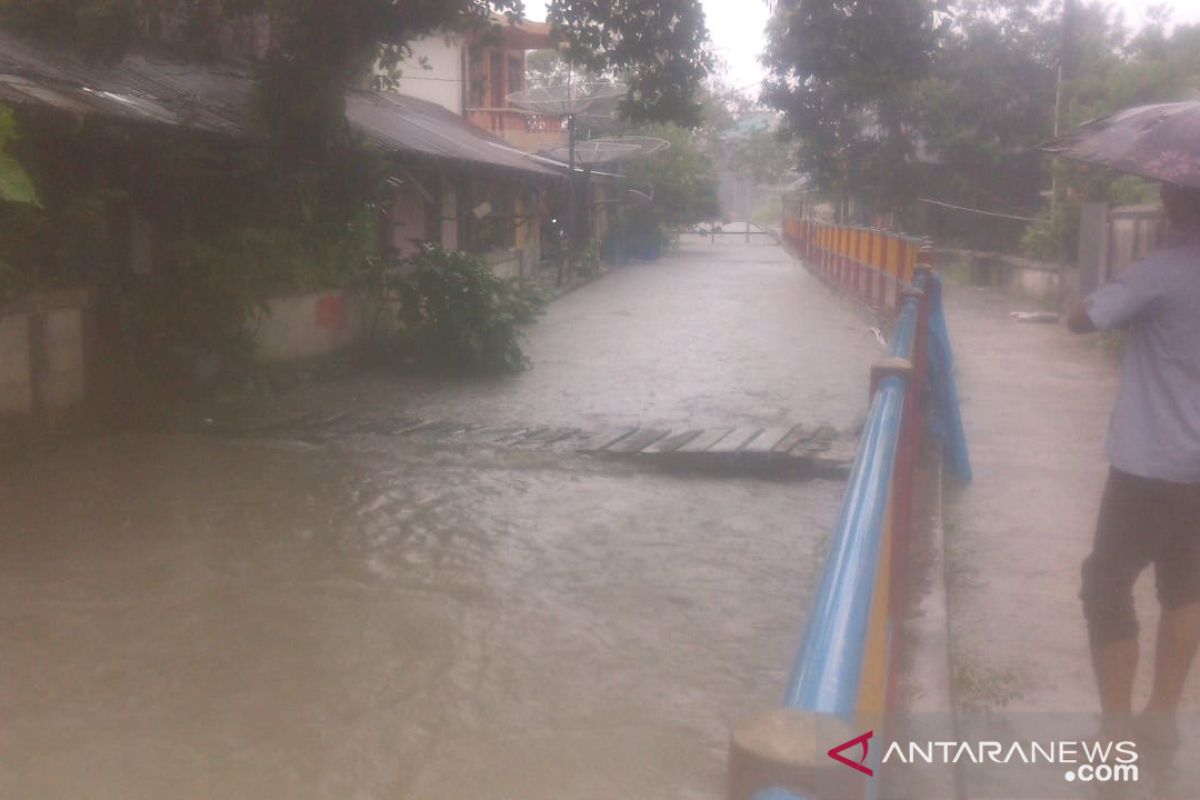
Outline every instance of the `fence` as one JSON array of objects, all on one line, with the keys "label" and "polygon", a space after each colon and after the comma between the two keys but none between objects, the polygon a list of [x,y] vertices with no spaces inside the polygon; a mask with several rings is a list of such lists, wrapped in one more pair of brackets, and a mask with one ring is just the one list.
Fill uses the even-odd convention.
[{"label": "fence", "polygon": [[802,219],[786,219],[784,223],[784,238],[816,273],[827,280],[852,290],[875,306],[899,311],[903,289],[914,282],[922,240],[876,229],[832,224]]},{"label": "fence", "polygon": [[1112,208],[1102,203],[1086,203],[1082,210],[1078,261],[1081,271],[1079,288],[1082,293],[1089,293],[1100,285],[1114,279],[1131,264],[1144,258],[1152,251],[1162,236],[1165,221],[1161,208],[1157,206],[1131,206]]},{"label": "fence", "polygon": [[[730,757],[730,796],[736,800],[837,800],[871,795],[866,745],[886,712],[897,707],[897,657],[902,638],[900,620],[908,585],[907,563],[918,457],[926,432],[943,447],[947,472],[967,481],[971,474],[959,414],[949,339],[941,305],[941,281],[932,268],[932,249],[915,239],[877,231],[787,219],[784,238],[802,255],[810,269],[831,281],[854,290],[867,302],[896,312],[890,355],[872,369],[870,407],[806,629],[786,687],[783,708],[740,723],[733,732]],[[849,757],[840,755],[839,745],[849,745]]]}]

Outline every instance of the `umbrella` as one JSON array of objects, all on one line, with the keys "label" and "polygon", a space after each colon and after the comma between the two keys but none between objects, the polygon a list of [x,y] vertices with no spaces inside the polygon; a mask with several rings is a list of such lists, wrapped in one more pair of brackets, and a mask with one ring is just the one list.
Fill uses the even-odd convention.
[{"label": "umbrella", "polygon": [[1133,107],[1087,123],[1043,145],[1042,150],[1071,159],[1101,165],[1154,180],[1200,189],[1200,100]]}]

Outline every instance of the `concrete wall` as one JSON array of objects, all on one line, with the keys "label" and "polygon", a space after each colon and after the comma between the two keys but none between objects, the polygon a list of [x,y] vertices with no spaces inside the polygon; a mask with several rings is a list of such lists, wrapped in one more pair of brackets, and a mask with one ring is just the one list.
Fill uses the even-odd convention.
[{"label": "concrete wall", "polygon": [[27,312],[5,314],[0,320],[0,417],[16,415],[27,416],[34,412],[34,404],[29,331],[31,318]]},{"label": "concrete wall", "polygon": [[64,411],[82,403],[85,393],[84,335],[82,308],[48,308],[41,316],[41,361],[38,378],[37,397],[41,410],[52,414]]},{"label": "concrete wall", "polygon": [[275,298],[268,301],[269,313],[259,319],[253,330],[256,358],[261,361],[285,361],[316,357],[342,350],[363,340],[369,332],[367,305],[360,296],[346,290],[331,290]]},{"label": "concrete wall", "polygon": [[518,248],[509,248],[491,252],[486,257],[488,265],[498,277],[512,279],[525,277],[524,264],[524,252]]},{"label": "concrete wall", "polygon": [[66,291],[33,293],[0,312],[0,416],[39,416],[52,419],[82,404],[86,395],[85,331],[84,318],[89,299],[86,291]]},{"label": "concrete wall", "polygon": [[937,252],[938,266],[960,271],[971,284],[1003,287],[1016,295],[1048,305],[1056,306],[1074,291],[1078,283],[1078,269],[1069,266],[1031,260],[997,253],[942,249]]},{"label": "concrete wall", "polygon": [[[436,103],[458,115],[463,114],[463,74],[462,63],[463,45],[460,37],[443,34],[434,34],[412,43],[412,56],[400,63],[401,76],[395,90],[399,93]],[[423,58],[429,69],[422,65]]]}]

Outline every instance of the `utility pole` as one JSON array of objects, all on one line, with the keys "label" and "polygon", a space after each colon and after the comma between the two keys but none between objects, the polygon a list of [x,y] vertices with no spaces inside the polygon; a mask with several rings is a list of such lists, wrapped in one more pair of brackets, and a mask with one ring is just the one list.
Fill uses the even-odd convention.
[{"label": "utility pole", "polygon": [[[1077,58],[1077,15],[1076,0],[1063,0],[1063,10],[1061,24],[1060,56],[1057,70],[1053,127],[1053,135],[1057,138],[1060,134],[1064,84],[1074,78]],[[1058,204],[1057,178],[1052,172],[1051,203],[1052,217]]]}]

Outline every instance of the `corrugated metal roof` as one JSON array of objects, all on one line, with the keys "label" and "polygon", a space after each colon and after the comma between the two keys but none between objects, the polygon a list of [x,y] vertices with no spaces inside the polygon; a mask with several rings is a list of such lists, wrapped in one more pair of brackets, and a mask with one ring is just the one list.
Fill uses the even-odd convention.
[{"label": "corrugated metal roof", "polygon": [[468,123],[462,118],[434,103],[394,93],[366,92],[348,92],[346,107],[347,118],[355,129],[380,144],[400,150],[411,151],[438,158],[473,162],[555,176],[562,173],[534,161],[530,156]]},{"label": "corrugated metal roof", "polygon": [[95,113],[145,122],[185,126],[199,130],[244,137],[257,134],[252,112],[253,82],[248,69],[235,65],[211,66],[179,63],[141,55],[131,55],[115,66],[88,64],[72,54],[36,46],[0,31],[0,98],[17,103],[35,103],[80,113]]},{"label": "corrugated metal roof", "polygon": [[[265,138],[253,108],[254,79],[248,65],[224,62],[210,65],[178,62],[134,53],[114,66],[88,64],[70,53],[39,47],[0,30],[0,101],[48,106],[68,112],[97,114],[140,122],[184,127],[246,139]],[[437,105],[401,95],[353,91],[347,93],[347,118],[353,128],[380,145],[400,151],[544,175],[560,174]]]}]

